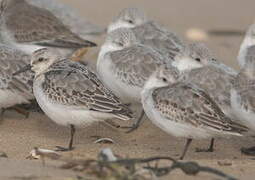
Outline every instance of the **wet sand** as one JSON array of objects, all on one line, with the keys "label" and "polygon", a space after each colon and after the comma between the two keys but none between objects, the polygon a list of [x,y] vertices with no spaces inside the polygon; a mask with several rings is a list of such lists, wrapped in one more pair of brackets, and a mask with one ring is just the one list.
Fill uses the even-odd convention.
[{"label": "wet sand", "polygon": [[[181,0],[163,1],[150,1],[142,0],[138,1],[132,0],[126,1],[108,0],[106,4],[98,0],[91,1],[85,0],[62,0],[62,2],[69,4],[78,10],[78,12],[88,20],[102,26],[106,26],[112,18],[121,9],[125,7],[139,7],[145,10],[149,16],[185,38],[186,29],[193,28],[200,28],[204,30],[218,29],[221,30],[237,30],[244,31],[254,20],[254,9],[255,2],[251,0],[242,1],[234,0],[212,1],[197,0],[187,1]],[[43,168],[40,161],[30,161],[25,159],[33,147],[38,147],[52,149],[57,145],[65,146],[68,142],[69,136],[69,129],[55,124],[45,116],[38,113],[32,113],[28,119],[13,111],[9,111],[4,115],[4,119],[0,124],[0,151],[6,152],[9,157],[7,160],[0,160],[0,179],[14,179],[18,177],[31,177],[35,179],[66,179],[62,177],[76,177],[72,171],[65,171],[57,169],[58,163],[50,161]],[[115,153],[125,157],[147,157],[161,155],[178,157],[182,150],[185,142],[185,139],[176,139],[163,132],[146,120],[140,129],[131,134],[126,134],[122,131],[116,130],[97,124],[87,128],[79,130],[75,139],[75,151],[63,153],[65,157],[86,158],[96,157],[101,148],[108,147],[112,148]],[[217,139],[215,152],[211,153],[195,153],[195,147],[208,147],[209,141],[194,141],[191,146],[187,154],[186,160],[193,160],[198,162],[202,165],[206,165],[217,168],[238,178],[243,179],[254,179],[255,173],[255,163],[254,158],[242,155],[239,149],[244,146],[252,146],[255,142],[252,138],[242,137],[244,138]],[[236,57],[242,38],[241,36],[228,36],[222,37],[210,36],[206,43],[223,62],[237,69]],[[200,174],[195,177],[186,176],[181,171],[177,171],[166,177],[161,179],[215,179],[215,176],[204,174]],[[116,143],[111,145],[93,143],[95,135],[103,137],[111,137]],[[218,161],[225,161],[232,163],[228,166],[219,166]]]}]

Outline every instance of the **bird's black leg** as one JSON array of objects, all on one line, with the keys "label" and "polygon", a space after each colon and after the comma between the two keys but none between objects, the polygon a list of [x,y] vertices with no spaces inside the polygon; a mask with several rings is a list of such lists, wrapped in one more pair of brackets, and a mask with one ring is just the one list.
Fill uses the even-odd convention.
[{"label": "bird's black leg", "polygon": [[1,122],[4,118],[3,117],[6,110],[7,109],[3,108],[1,109],[0,118]]},{"label": "bird's black leg", "polygon": [[70,125],[71,131],[71,138],[70,139],[68,148],[62,147],[60,146],[56,146],[57,150],[55,151],[64,151],[62,152],[66,151],[70,151],[74,149],[73,144],[73,140],[75,132],[75,126],[74,125]]},{"label": "bird's black leg", "polygon": [[192,139],[188,138],[190,139],[187,139],[183,152],[181,156],[180,155],[180,160],[183,160],[186,153],[188,149],[188,148],[190,145],[192,141]]},{"label": "bird's black leg", "polygon": [[196,152],[213,152],[214,150],[214,138],[212,138],[210,142],[210,145],[208,149],[202,149],[196,148]]},{"label": "bird's black leg", "polygon": [[16,106],[12,107],[12,109],[16,111],[16,112],[25,116],[25,118],[28,118],[29,116],[29,112],[23,108]]},{"label": "bird's black leg", "polygon": [[135,123],[130,127],[121,127],[124,128],[129,128],[129,130],[125,133],[130,133],[134,131],[139,128],[140,125],[142,121],[145,114],[144,110],[143,109],[139,117]]}]

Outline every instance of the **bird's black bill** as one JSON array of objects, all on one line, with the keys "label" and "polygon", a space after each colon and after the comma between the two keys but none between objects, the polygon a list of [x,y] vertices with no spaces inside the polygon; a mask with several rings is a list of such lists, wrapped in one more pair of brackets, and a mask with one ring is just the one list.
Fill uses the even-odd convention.
[{"label": "bird's black bill", "polygon": [[86,40],[84,40],[83,46],[86,47],[95,47],[98,45],[96,43]]},{"label": "bird's black bill", "polygon": [[22,68],[18,71],[14,73],[13,72],[13,76],[14,76],[27,71],[28,71],[29,69],[30,71],[32,66],[30,64]]}]

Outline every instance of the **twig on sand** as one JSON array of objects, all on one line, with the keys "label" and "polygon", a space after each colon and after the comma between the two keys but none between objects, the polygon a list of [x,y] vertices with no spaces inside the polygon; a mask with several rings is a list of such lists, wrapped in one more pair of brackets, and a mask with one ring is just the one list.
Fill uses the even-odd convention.
[{"label": "twig on sand", "polygon": [[[164,176],[170,174],[173,170],[180,169],[187,175],[196,175],[199,173],[204,172],[216,175],[224,178],[228,180],[238,180],[231,176],[226,174],[219,170],[209,167],[205,166],[201,166],[195,162],[185,162],[176,160],[170,157],[153,157],[142,159],[144,158],[123,159],[119,159],[112,161],[102,160],[99,155],[99,160],[78,161],[81,163],[79,163],[72,161],[67,163],[64,167],[68,167],[68,164],[72,164],[71,168],[75,168],[74,164],[79,167],[83,166],[84,168],[79,169],[83,171],[90,172],[98,177],[105,177],[102,179],[108,179],[106,175],[114,179],[146,179],[142,174],[137,172],[146,172],[152,176],[157,177]],[[160,161],[170,161],[170,166],[163,166],[159,167]],[[154,164],[154,167],[149,164]],[[106,159],[108,158],[103,158]]]},{"label": "twig on sand", "polygon": [[204,166],[200,166],[198,163],[194,162],[185,162],[175,161],[171,166],[167,167],[160,168],[146,167],[144,167],[151,170],[158,176],[163,176],[168,174],[175,169],[181,169],[185,174],[190,175],[196,175],[201,172],[205,172],[219,176],[224,178],[228,180],[237,180],[237,179],[231,176],[226,174],[221,171],[210,167]]},{"label": "twig on sand", "polygon": [[[165,176],[169,174],[173,171],[177,169],[181,170],[187,175],[191,175],[195,176],[199,173],[204,172],[216,175],[226,179],[227,180],[237,180],[237,179],[216,169],[209,167],[200,165],[196,162],[187,162],[175,160],[175,159],[170,157],[164,156],[145,158],[119,158],[108,148],[102,150],[99,154],[97,159],[76,160],[71,158],[64,157],[60,154],[54,151],[44,149],[34,148],[31,152],[29,157],[37,158],[41,157],[44,165],[45,165],[44,158],[48,158],[65,162],[66,163],[59,168],[66,169],[72,169],[76,171],[82,172],[86,172],[85,177],[79,177],[80,180],[87,179],[88,176],[92,176],[93,178],[117,180],[135,180],[150,179],[158,177]],[[163,163],[163,161],[167,161],[167,163]]]}]

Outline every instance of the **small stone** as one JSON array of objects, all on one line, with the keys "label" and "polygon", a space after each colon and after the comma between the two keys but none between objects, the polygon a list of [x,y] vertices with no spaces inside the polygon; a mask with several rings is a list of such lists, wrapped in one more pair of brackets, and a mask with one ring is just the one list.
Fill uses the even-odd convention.
[{"label": "small stone", "polygon": [[196,28],[191,28],[186,31],[186,36],[189,40],[196,41],[204,41],[208,40],[208,35],[204,30]]},{"label": "small stone", "polygon": [[4,152],[0,152],[0,158],[8,158],[7,154]]},{"label": "small stone", "polygon": [[216,163],[220,166],[232,166],[232,162],[228,161],[219,161]]}]

